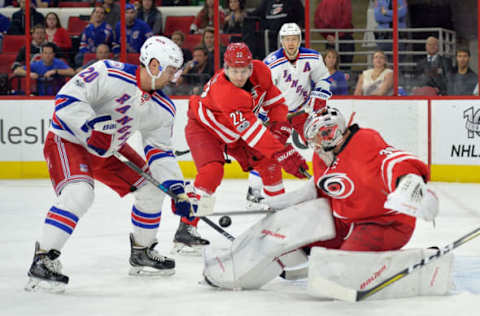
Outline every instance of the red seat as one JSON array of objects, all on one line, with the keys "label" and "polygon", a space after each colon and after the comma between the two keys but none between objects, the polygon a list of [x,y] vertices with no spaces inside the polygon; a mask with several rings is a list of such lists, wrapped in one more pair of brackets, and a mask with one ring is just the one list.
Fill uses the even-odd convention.
[{"label": "red seat", "polygon": [[184,43],[183,44],[183,48],[190,49],[188,50],[193,51],[193,49],[201,44],[202,39],[202,35],[200,34],[188,34],[185,39]]},{"label": "red seat", "polygon": [[3,52],[6,53],[11,52],[18,53],[18,52],[21,48],[25,46],[25,36],[23,35],[5,35],[3,41]]},{"label": "red seat", "polygon": [[17,53],[3,53],[1,54],[0,55],[0,73],[4,73],[7,74],[9,73],[11,69],[11,65],[12,65],[16,58]]},{"label": "red seat", "polygon": [[167,16],[165,22],[165,28],[163,33],[167,36],[170,36],[174,31],[179,30],[183,32],[185,34],[189,34],[191,24],[192,24],[195,18],[195,16]]},{"label": "red seat", "polygon": [[66,7],[70,8],[81,7],[91,7],[91,3],[89,2],[74,2],[76,1],[68,2],[64,2],[62,1],[58,3],[58,7]]},{"label": "red seat", "polygon": [[83,65],[87,64],[90,61],[94,59],[96,59],[96,53],[85,53],[83,57]]},{"label": "red seat", "polygon": [[[12,76],[10,79],[10,86],[12,90],[16,91],[16,94],[21,94],[26,92],[26,77],[22,77]],[[30,92],[32,93],[36,93],[37,91],[37,80],[33,79],[30,79]]]},{"label": "red seat", "polygon": [[72,36],[78,36],[82,33],[85,28],[89,23],[89,21],[84,20],[77,16],[70,16],[68,20],[68,26],[67,30],[71,37]]},{"label": "red seat", "polygon": [[130,64],[139,65],[140,65],[139,56],[141,55],[137,53],[128,53],[126,63]]}]

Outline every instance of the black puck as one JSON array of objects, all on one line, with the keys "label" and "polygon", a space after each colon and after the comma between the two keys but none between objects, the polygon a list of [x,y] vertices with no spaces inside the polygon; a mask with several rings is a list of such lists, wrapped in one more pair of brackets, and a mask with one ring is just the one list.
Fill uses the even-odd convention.
[{"label": "black puck", "polygon": [[220,226],[226,228],[224,227],[228,227],[230,226],[232,222],[230,217],[228,216],[221,216],[219,220],[219,224]]}]

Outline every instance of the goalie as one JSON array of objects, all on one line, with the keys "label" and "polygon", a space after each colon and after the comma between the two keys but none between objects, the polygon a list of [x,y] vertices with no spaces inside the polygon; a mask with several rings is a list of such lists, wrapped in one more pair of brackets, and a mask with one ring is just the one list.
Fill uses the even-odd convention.
[{"label": "goalie", "polygon": [[[438,212],[438,199],[425,183],[430,179],[427,165],[411,154],[394,148],[387,144],[378,132],[372,129],[361,128],[356,124],[347,127],[343,116],[336,108],[328,108],[321,113],[309,115],[304,127],[304,134],[309,144],[314,150],[313,162],[314,176],[299,190],[262,200],[271,210],[282,210],[266,217],[241,235],[234,241],[230,252],[223,255],[206,253],[204,274],[208,282],[216,286],[230,288],[258,288],[275,277],[291,265],[307,261],[306,256],[314,246],[350,251],[376,252],[400,249],[409,241],[414,231],[416,218],[433,221]],[[231,278],[228,274],[228,269],[231,262]],[[216,260],[223,270],[217,268]]]}]

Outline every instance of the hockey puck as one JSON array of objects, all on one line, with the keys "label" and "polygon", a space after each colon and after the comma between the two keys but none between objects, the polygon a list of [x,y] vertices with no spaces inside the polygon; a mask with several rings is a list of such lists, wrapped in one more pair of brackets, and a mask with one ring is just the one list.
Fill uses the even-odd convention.
[{"label": "hockey puck", "polygon": [[228,216],[221,216],[219,220],[219,224],[220,226],[226,228],[224,227],[228,227],[230,226],[232,222],[230,217]]}]

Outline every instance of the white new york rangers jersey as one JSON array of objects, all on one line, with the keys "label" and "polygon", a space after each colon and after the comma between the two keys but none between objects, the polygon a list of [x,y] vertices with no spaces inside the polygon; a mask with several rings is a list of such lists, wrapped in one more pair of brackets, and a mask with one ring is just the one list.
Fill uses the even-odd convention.
[{"label": "white new york rangers jersey", "polygon": [[147,161],[154,176],[162,182],[167,180],[182,179],[182,174],[172,150],[172,140],[173,128],[176,110],[174,103],[160,90],[150,94],[141,90],[137,85],[139,78],[139,67],[110,60],[103,60],[95,63],[72,78],[57,94],[55,100],[55,108],[50,129],[53,133],[71,142],[80,144],[87,148],[86,143],[90,133],[87,122],[101,115],[110,115],[116,123],[115,137],[118,141],[116,145],[118,150],[135,131],[139,131],[142,137],[145,154]]},{"label": "white new york rangers jersey", "polygon": [[328,71],[323,61],[321,54],[314,50],[301,47],[295,63],[291,63],[286,56],[283,47],[267,56],[263,61],[271,70],[273,82],[282,92],[290,112],[295,112],[301,110],[303,106],[309,98],[311,90],[320,87],[327,90],[330,88],[330,83],[325,79],[329,77]]}]

